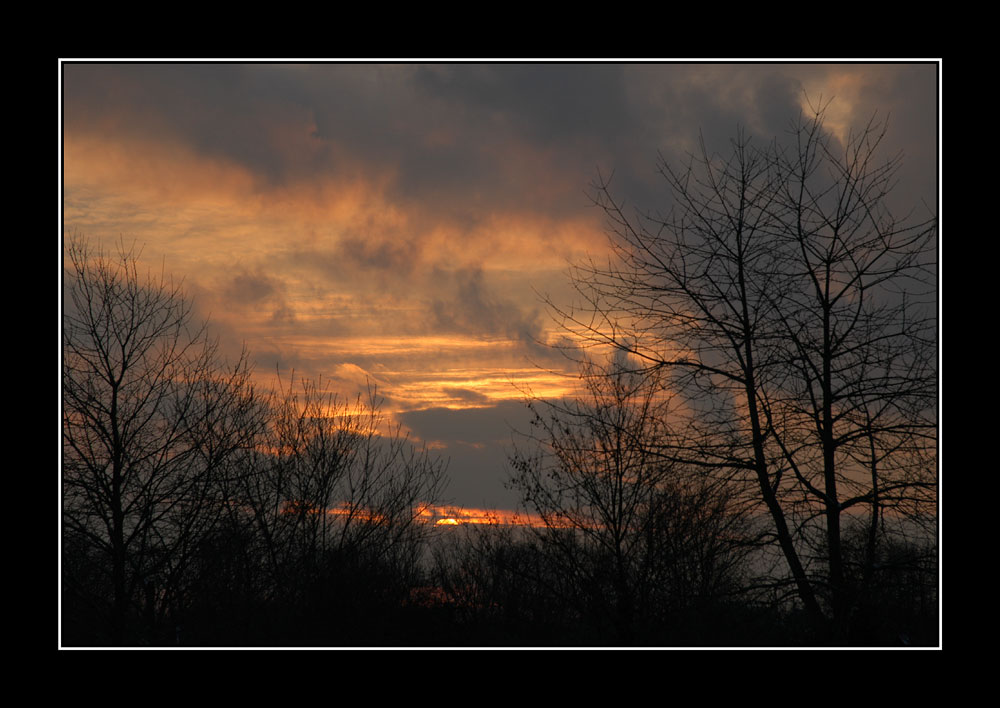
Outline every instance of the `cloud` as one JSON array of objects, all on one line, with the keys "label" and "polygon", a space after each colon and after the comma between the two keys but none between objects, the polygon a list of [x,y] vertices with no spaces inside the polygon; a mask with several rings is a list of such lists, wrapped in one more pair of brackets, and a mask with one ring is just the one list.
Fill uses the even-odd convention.
[{"label": "cloud", "polygon": [[274,326],[285,327],[297,324],[296,309],[288,302],[286,285],[281,279],[265,274],[259,269],[253,273],[243,270],[230,277],[227,283],[219,289],[220,297],[226,308],[223,318],[231,318],[234,312],[240,312],[245,325],[255,320],[264,327]]},{"label": "cloud", "polygon": [[405,238],[394,239],[386,238],[384,233],[377,238],[368,238],[358,235],[348,235],[341,237],[335,248],[336,255],[346,268],[358,268],[368,271],[387,271],[397,276],[409,274],[418,262],[420,257],[420,245],[413,240]]},{"label": "cloud", "polygon": [[617,64],[477,65],[418,66],[413,76],[413,83],[428,95],[462,111],[465,117],[478,118],[493,130],[504,129],[538,143],[575,143],[580,136],[595,136],[605,141],[629,130],[632,125],[629,102],[625,90],[626,67]]},{"label": "cloud", "polygon": [[252,274],[244,272],[233,276],[225,290],[225,296],[235,303],[255,303],[265,299],[269,299],[276,293],[277,287],[274,280],[266,275],[259,273]]},{"label": "cloud", "polygon": [[497,444],[509,444],[513,430],[527,430],[532,416],[524,402],[520,400],[508,400],[486,407],[462,409],[440,408],[431,408],[400,413],[398,417],[414,434],[420,441],[433,441],[450,445],[461,443],[468,445]]},{"label": "cloud", "polygon": [[449,459],[449,475],[451,479],[448,490],[455,502],[463,505],[513,509],[517,507],[520,500],[518,494],[505,488],[504,484],[509,474],[507,463],[515,431],[528,431],[532,415],[523,400],[507,400],[488,407],[465,409],[432,408],[399,414],[400,421],[413,433],[415,441],[432,444],[436,451]]},{"label": "cloud", "polygon": [[502,336],[523,341],[535,341],[540,337],[541,328],[538,309],[525,312],[510,300],[496,295],[486,285],[482,268],[474,268],[447,273],[438,271],[434,275],[447,283],[449,298],[445,299],[436,298],[431,302],[432,328],[441,331],[490,336]]},{"label": "cloud", "polygon": [[444,394],[449,397],[460,401],[467,404],[485,404],[489,403],[491,399],[486,395],[480,392],[474,390],[457,387],[446,386],[441,389]]},{"label": "cloud", "polygon": [[519,67],[510,65],[455,67],[327,65],[304,67],[240,65],[87,65],[65,66],[66,132],[117,136],[128,140],[176,145],[201,156],[247,170],[257,180],[256,190],[268,191],[323,181],[364,181],[381,184],[389,201],[470,227],[490,208],[516,209],[522,206],[560,218],[576,211],[582,204],[581,186],[594,169],[594,150],[606,153],[608,141],[629,133],[634,121],[623,98],[622,69],[613,65]]},{"label": "cloud", "polygon": [[[614,174],[613,193],[632,207],[654,212],[668,208],[656,158],[682,159],[703,134],[710,150],[725,151],[738,124],[763,141],[780,135],[801,107],[803,93],[838,97],[830,132],[868,118],[876,107],[892,114],[886,154],[902,149],[909,157],[900,176],[900,211],[936,194],[936,69],[934,65],[575,64],[400,65],[64,64],[64,221],[92,237],[136,239],[149,262],[182,279],[235,353],[246,341],[264,377],[292,369],[356,392],[364,375],[376,376],[394,411],[436,410],[409,419],[417,429],[468,457],[469,480],[485,461],[476,445],[499,446],[465,427],[498,423],[496,402],[519,395],[515,384],[547,396],[564,396],[568,386],[557,374],[572,367],[556,352],[537,343],[560,336],[534,291],[563,303],[570,298],[563,270],[588,255],[600,261],[607,253],[603,213],[589,204],[586,190],[598,172]],[[468,418],[457,418],[445,407],[477,406]],[[542,363],[553,371],[540,373],[530,362]]]},{"label": "cloud", "polygon": [[191,151],[248,169],[268,189],[324,180],[382,183],[389,200],[457,220],[478,218],[485,209],[523,207],[561,218],[580,209],[581,190],[600,163],[640,185],[655,186],[654,164],[656,148],[672,151],[692,146],[700,129],[714,147],[723,147],[739,123],[764,140],[781,133],[801,105],[803,91],[830,96],[839,93],[855,121],[887,94],[899,106],[919,95],[933,95],[935,65],[638,64],[559,64],[424,65],[70,64],[65,66],[66,131],[110,134],[183,145]]}]

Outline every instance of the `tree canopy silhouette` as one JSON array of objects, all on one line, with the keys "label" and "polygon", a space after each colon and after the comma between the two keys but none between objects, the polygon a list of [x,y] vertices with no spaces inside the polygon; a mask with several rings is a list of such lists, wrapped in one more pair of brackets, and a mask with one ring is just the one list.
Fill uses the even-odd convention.
[{"label": "tree canopy silhouette", "polygon": [[[253,446],[266,427],[266,407],[250,381],[251,368],[245,354],[227,366],[203,324],[194,321],[190,305],[179,288],[165,277],[139,274],[136,250],[121,243],[112,255],[74,237],[68,246],[63,333],[63,517],[67,564],[88,565],[112,600],[108,620],[111,644],[129,640],[128,617],[147,612],[157,594],[178,592],[188,571],[198,540],[224,516],[227,497],[225,490],[236,452]],[[80,567],[64,574],[69,584],[80,577]]]},{"label": "tree canopy silhouette", "polygon": [[[593,198],[608,216],[614,257],[606,263],[585,262],[571,271],[579,299],[569,308],[550,303],[559,322],[588,346],[606,346],[629,355],[637,374],[655,375],[688,406],[676,435],[647,441],[661,459],[700,467],[706,475],[740,484],[770,522],[772,536],[788,571],[775,585],[792,587],[799,602],[828,635],[842,641],[870,588],[882,552],[894,534],[912,537],[917,526],[933,533],[936,517],[936,218],[927,210],[898,217],[890,203],[902,156],[879,157],[887,125],[875,119],[841,142],[824,129],[822,111],[794,123],[787,139],[758,144],[740,130],[725,156],[711,155],[702,141],[701,152],[680,166],[661,159],[660,170],[668,190],[666,212],[631,214],[614,198],[609,181],[598,181]],[[846,537],[861,539],[860,553],[845,548]]]},{"label": "tree canopy silhouette", "polygon": [[376,389],[352,402],[305,379],[273,392],[256,390],[247,352],[228,364],[179,287],[164,276],[142,275],[137,250],[122,243],[110,254],[78,237],[67,243],[63,337],[62,415],[63,575],[64,619],[74,640],[98,645],[176,642],[172,629],[192,620],[185,635],[195,642],[263,641],[298,642],[370,641],[388,609],[401,610],[410,589],[420,583],[420,559],[431,528],[424,517],[446,485],[445,464],[412,444],[398,426],[388,425]]},{"label": "tree canopy silhouette", "polygon": [[640,372],[620,353],[607,364],[585,363],[579,375],[584,388],[579,396],[561,401],[534,400],[529,405],[535,414],[531,431],[511,455],[511,486],[521,493],[524,504],[545,526],[531,530],[550,573],[557,576],[548,589],[561,588],[560,602],[576,606],[580,618],[617,644],[645,643],[667,635],[680,614],[692,612],[696,604],[709,605],[735,590],[743,573],[749,529],[727,485],[697,474],[694,468],[664,457],[659,449],[671,436],[671,397],[653,372]]}]

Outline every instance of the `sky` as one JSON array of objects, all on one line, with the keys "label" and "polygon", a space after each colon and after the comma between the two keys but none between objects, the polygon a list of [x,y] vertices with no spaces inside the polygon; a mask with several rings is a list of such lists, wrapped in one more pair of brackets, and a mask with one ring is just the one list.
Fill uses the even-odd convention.
[{"label": "sky", "polygon": [[504,486],[514,432],[529,427],[525,396],[567,396],[574,388],[574,366],[551,345],[565,340],[543,300],[565,303],[571,295],[567,270],[574,262],[608,255],[605,216],[591,201],[594,180],[612,175],[612,192],[633,208],[660,209],[664,191],[657,160],[679,161],[703,139],[710,150],[724,150],[739,127],[763,141],[785,134],[791,121],[812,103],[829,101],[825,126],[836,141],[877,115],[890,121],[884,154],[905,154],[894,198],[903,210],[924,202],[937,211],[939,66],[935,63],[823,64],[556,63],[366,64],[345,63],[129,64],[65,62],[62,66],[63,239],[73,233],[111,246],[119,237],[142,247],[142,261],[182,280],[199,316],[208,319],[230,357],[247,345],[261,385],[273,386],[278,376],[318,379],[347,396],[376,383],[387,414],[416,441],[450,460],[448,503],[477,508],[516,509],[518,496]]}]

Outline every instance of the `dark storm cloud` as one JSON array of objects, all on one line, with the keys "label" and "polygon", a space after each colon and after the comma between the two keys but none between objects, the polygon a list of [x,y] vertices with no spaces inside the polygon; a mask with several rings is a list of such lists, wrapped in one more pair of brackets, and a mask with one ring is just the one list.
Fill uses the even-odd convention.
[{"label": "dark storm cloud", "polygon": [[378,237],[353,235],[342,236],[336,244],[334,256],[343,268],[354,269],[372,270],[392,273],[398,276],[410,273],[413,269],[420,254],[419,244],[401,234],[399,239],[387,239],[383,233]]},{"label": "dark storm cloud", "polygon": [[431,408],[400,413],[398,417],[420,440],[448,443],[462,443],[474,445],[510,443],[513,431],[528,431],[533,414],[522,401],[506,400],[489,407],[465,409]]},{"label": "dark storm cloud", "polygon": [[448,503],[474,508],[517,509],[521,506],[520,494],[506,487],[506,483],[510,476],[510,470],[507,462],[510,446],[498,441],[475,446],[458,443],[449,446],[444,456],[448,461],[449,484],[446,491]]},{"label": "dark storm cloud", "polygon": [[232,278],[225,292],[226,296],[235,303],[253,303],[270,297],[275,294],[277,287],[274,280],[266,275],[259,273],[240,273]]},{"label": "dark storm cloud", "polygon": [[281,280],[259,271],[253,272],[242,271],[233,276],[221,289],[222,297],[227,306],[236,310],[270,312],[269,320],[272,324],[284,326],[297,322],[294,309],[287,301],[285,283]]},{"label": "dark storm cloud", "polygon": [[916,199],[925,200],[933,211],[937,212],[938,153],[937,127],[938,115],[938,96],[936,91],[930,89],[936,85],[937,68],[934,64],[914,66],[900,66],[877,86],[865,86],[861,91],[862,99],[888,121],[887,139],[889,151],[901,151],[903,159],[899,189],[899,211],[903,213],[913,207]]},{"label": "dark storm cloud", "polygon": [[487,396],[479,392],[472,390],[456,387],[442,387],[442,392],[451,397],[470,404],[485,404],[489,403],[491,399]]},{"label": "dark storm cloud", "polygon": [[365,299],[375,296],[378,301],[411,301],[415,296],[415,289],[422,279],[418,269],[422,246],[418,241],[392,230],[371,232],[354,230],[341,234],[335,233],[325,234],[314,241],[303,244],[295,244],[281,253],[272,255],[272,266],[304,274],[315,294],[333,291],[345,292],[350,298]]},{"label": "dark storm cloud", "polygon": [[523,136],[533,142],[548,144],[575,143],[581,137],[605,142],[630,131],[634,119],[629,115],[623,65],[561,64],[537,65],[514,64],[510,65],[467,65],[419,67],[414,76],[415,84],[432,97],[450,102],[454,110],[479,118],[484,125],[493,120],[492,127]]},{"label": "dark storm cloud", "polygon": [[433,299],[431,310],[433,317],[432,328],[437,331],[503,336],[519,340],[533,340],[538,338],[541,330],[540,312],[536,309],[525,312],[514,303],[497,295],[486,285],[482,269],[465,269],[450,273],[438,273],[436,277],[449,284],[449,299]]},{"label": "dark storm cloud", "polygon": [[301,163],[301,155],[288,152],[278,139],[281,132],[306,127],[309,119],[309,94],[297,81],[287,79],[288,67],[233,64],[136,64],[94,65],[65,66],[65,110],[67,130],[83,129],[112,130],[145,139],[176,139],[204,155],[225,158],[249,168],[261,178],[280,183],[305,171],[311,166]]},{"label": "dark storm cloud", "polygon": [[739,126],[758,139],[768,140],[788,129],[789,123],[801,110],[802,85],[799,79],[786,75],[778,68],[750,66],[720,75],[706,77],[705,82],[697,86],[689,86],[685,92],[685,99],[689,104],[689,119],[683,124],[691,137],[699,131],[704,135],[710,150],[724,150]]},{"label": "dark storm cloud", "polygon": [[444,408],[435,408],[406,412],[399,415],[400,421],[422,441],[446,444],[450,479],[448,493],[454,503],[472,506],[490,506],[498,508],[516,508],[520,501],[519,496],[505,487],[504,483],[509,475],[507,460],[515,439],[523,441],[517,432],[528,432],[533,414],[522,401],[501,401],[492,407],[455,410]]},{"label": "dark storm cloud", "polygon": [[741,128],[751,135],[766,140],[784,131],[790,118],[798,114],[802,85],[785,67],[780,66],[668,64],[629,67],[629,89],[636,125],[633,139],[612,152],[600,166],[606,176],[614,171],[613,193],[632,207],[645,211],[667,208],[667,197],[664,182],[657,172],[662,159],[674,164],[686,162],[690,154],[699,152],[702,139],[709,154],[728,151],[730,138]]},{"label": "dark storm cloud", "polygon": [[[737,125],[764,141],[782,133],[799,110],[807,81],[835,70],[825,65],[572,64],[402,65],[66,65],[66,128],[99,127],[148,136],[171,136],[205,155],[224,157],[248,168],[265,183],[281,185],[327,177],[342,178],[391,176],[388,196],[467,227],[491,210],[521,208],[558,216],[579,211],[587,203],[583,192],[598,170],[616,172],[616,186],[636,203],[648,206],[661,192],[655,173],[657,149],[673,160],[695,145],[700,130],[711,150],[724,150]],[[894,124],[925,166],[932,152],[918,141],[935,118],[931,91],[935,67],[925,70],[876,66],[869,71],[891,79],[868,89],[867,101],[907,106]],[[911,115],[913,96],[925,96]]]},{"label": "dark storm cloud", "polygon": [[[306,67],[242,65],[67,65],[65,99],[67,128],[123,131],[143,138],[158,137],[180,140],[201,154],[224,158],[246,167],[267,183],[280,184],[323,177],[375,176],[392,171],[395,198],[429,202],[428,207],[454,213],[454,218],[472,218],[482,206],[529,206],[554,212],[580,208],[582,187],[597,158],[618,135],[630,134],[633,123],[623,98],[622,66],[490,66],[448,67],[323,65]],[[558,201],[534,199],[533,182],[560,182],[559,173],[570,176]],[[550,156],[526,170],[520,161],[540,148]],[[511,151],[512,142],[522,149]]]},{"label": "dark storm cloud", "polygon": [[693,142],[700,134],[704,136],[710,150],[723,149],[739,125],[765,139],[784,131],[790,118],[799,113],[802,83],[783,66],[725,65],[677,65],[668,67],[640,67],[637,71],[637,80],[651,100],[643,114],[656,125],[649,126],[650,136],[668,150],[674,141]]}]

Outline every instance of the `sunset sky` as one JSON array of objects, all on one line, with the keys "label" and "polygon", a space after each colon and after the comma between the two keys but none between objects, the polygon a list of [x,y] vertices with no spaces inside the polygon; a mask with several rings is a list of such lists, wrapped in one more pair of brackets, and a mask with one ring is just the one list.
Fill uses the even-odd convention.
[{"label": "sunset sky", "polygon": [[886,156],[902,149],[906,157],[894,199],[908,209],[923,201],[936,211],[938,168],[938,64],[921,64],[467,64],[63,64],[63,234],[80,234],[109,246],[120,236],[143,246],[142,262],[182,279],[201,316],[209,318],[230,355],[247,343],[261,384],[272,385],[276,375],[320,378],[347,395],[375,381],[390,415],[418,441],[451,459],[448,502],[468,507],[516,508],[518,498],[503,486],[511,429],[527,429],[524,393],[556,397],[571,391],[573,367],[547,344],[561,336],[540,297],[563,303],[569,296],[567,265],[588,256],[600,258],[608,252],[602,212],[590,204],[588,189],[599,173],[614,174],[613,193],[642,210],[662,208],[663,182],[656,172],[658,152],[670,161],[695,148],[701,130],[709,147],[723,151],[739,125],[762,140],[781,136],[808,100],[832,99],[826,125],[837,139],[878,113],[889,117]]}]

